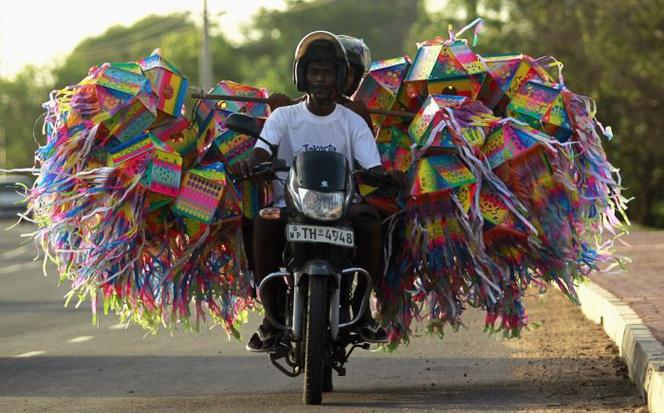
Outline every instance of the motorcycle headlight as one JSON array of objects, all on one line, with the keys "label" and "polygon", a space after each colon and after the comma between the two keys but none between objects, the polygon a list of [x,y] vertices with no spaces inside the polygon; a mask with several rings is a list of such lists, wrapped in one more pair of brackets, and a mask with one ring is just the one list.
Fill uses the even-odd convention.
[{"label": "motorcycle headlight", "polygon": [[343,191],[335,192],[322,192],[301,188],[297,188],[297,196],[302,209],[302,213],[306,216],[313,219],[329,221],[340,219],[344,210],[345,195]]}]

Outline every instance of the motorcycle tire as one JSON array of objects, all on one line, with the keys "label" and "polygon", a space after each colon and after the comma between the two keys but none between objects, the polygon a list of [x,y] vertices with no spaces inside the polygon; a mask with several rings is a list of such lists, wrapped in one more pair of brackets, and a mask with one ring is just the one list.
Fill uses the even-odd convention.
[{"label": "motorcycle tire", "polygon": [[333,391],[333,372],[332,367],[328,364],[327,363],[324,369],[323,386],[323,392],[328,392],[328,393]]},{"label": "motorcycle tire", "polygon": [[327,292],[327,279],[323,277],[318,277],[314,276],[309,278],[307,313],[305,336],[304,396],[304,402],[307,404],[320,404],[322,399],[325,364],[325,346],[326,326],[328,301]]}]

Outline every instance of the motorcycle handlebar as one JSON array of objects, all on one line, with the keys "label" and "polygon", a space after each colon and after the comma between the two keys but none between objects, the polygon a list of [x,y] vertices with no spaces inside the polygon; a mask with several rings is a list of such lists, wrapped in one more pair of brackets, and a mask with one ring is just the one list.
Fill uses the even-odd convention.
[{"label": "motorcycle handlebar", "polygon": [[[401,189],[402,183],[391,175],[381,173],[367,169],[357,169],[350,172],[354,176],[361,176],[368,185],[376,186],[382,188],[392,188]],[[245,177],[239,177],[240,180],[245,180],[257,177],[266,176],[270,176],[278,172],[288,172],[290,169],[282,159],[277,159],[273,161],[263,162],[253,166],[251,174]]]},{"label": "motorcycle handlebar", "polygon": [[263,162],[253,166],[252,171],[248,176],[244,177],[237,177],[241,180],[245,180],[257,177],[265,176],[269,176],[277,172],[286,172],[290,170],[290,167],[286,166],[285,161],[278,159],[274,161]]},{"label": "motorcycle handlebar", "polygon": [[361,176],[365,182],[369,185],[378,187],[383,188],[392,188],[401,189],[402,184],[391,175],[381,173],[367,169],[357,169],[352,171],[353,176]]}]

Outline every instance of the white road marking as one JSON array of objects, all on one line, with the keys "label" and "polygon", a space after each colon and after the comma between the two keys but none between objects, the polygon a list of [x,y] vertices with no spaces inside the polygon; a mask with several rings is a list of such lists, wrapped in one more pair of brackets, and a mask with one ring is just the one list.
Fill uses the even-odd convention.
[{"label": "white road marking", "polygon": [[32,351],[28,352],[14,356],[14,358],[26,358],[41,355],[45,353],[45,351]]},{"label": "white road marking", "polygon": [[664,249],[664,243],[656,243],[654,244],[639,244],[637,245],[631,244],[626,248],[637,249],[654,249],[658,250],[660,249]]},{"label": "white road marking", "polygon": [[34,249],[34,246],[30,244],[26,244],[21,246],[5,252],[1,254],[0,255],[0,259],[6,260],[7,259],[11,259],[17,257],[18,257],[31,250]]},{"label": "white road marking", "polygon": [[120,323],[113,325],[109,327],[108,328],[108,329],[113,330],[118,330],[125,329],[128,327],[124,324]]},{"label": "white road marking", "polygon": [[0,276],[9,274],[21,271],[30,269],[39,268],[43,265],[41,261],[33,261],[31,262],[14,264],[0,269]]},{"label": "white road marking", "polygon": [[88,341],[94,338],[92,337],[94,336],[80,336],[75,338],[74,338],[67,341],[67,343],[80,343]]}]

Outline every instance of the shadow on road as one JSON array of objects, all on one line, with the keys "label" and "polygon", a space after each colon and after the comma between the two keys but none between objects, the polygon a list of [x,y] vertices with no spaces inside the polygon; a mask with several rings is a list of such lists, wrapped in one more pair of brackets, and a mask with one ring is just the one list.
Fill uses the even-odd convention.
[{"label": "shadow on road", "polygon": [[[72,312],[72,309],[76,303],[70,304],[70,308],[68,308],[63,305],[64,299],[59,300],[29,301],[0,301],[0,311],[6,314],[10,313],[14,314],[19,313],[31,313],[42,314],[49,313],[47,314],[59,313],[68,314]],[[89,309],[89,303],[85,303],[80,307]]]},{"label": "shadow on road", "polygon": [[[167,406],[175,411],[215,408],[263,408],[267,406],[282,408],[300,406],[301,379],[289,379],[276,373],[262,357],[131,356],[119,357],[60,357],[0,358],[0,405],[13,399],[43,400],[49,406],[48,400],[76,399],[77,406],[83,408],[88,402],[95,406],[104,406],[104,400],[115,408],[135,409]],[[621,375],[550,375],[537,373],[546,365],[590,366],[611,361],[585,358],[539,359],[454,359],[436,360],[405,358],[354,359],[347,378],[336,378],[336,391],[326,396],[325,404],[345,410],[429,409],[442,407],[460,409],[483,407],[494,410],[511,410],[524,408],[564,406],[571,409],[586,408],[600,401],[603,408],[618,409],[631,407],[628,395],[615,392],[627,379]],[[533,369],[533,377],[514,377],[511,369]],[[390,365],[390,377],[382,375],[381,365]],[[405,372],[395,377],[394,370]],[[269,388],[269,394],[260,390]]]}]

